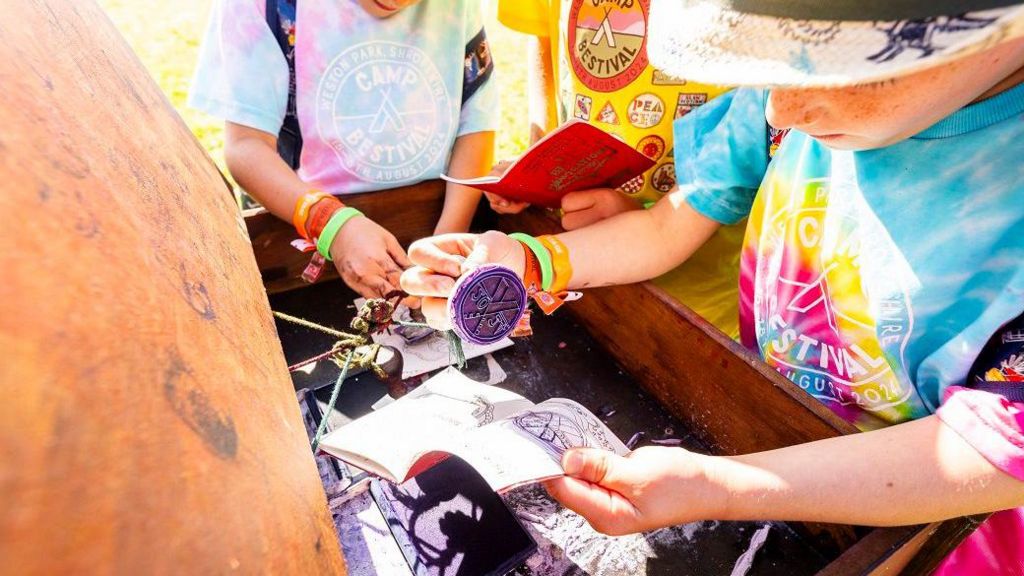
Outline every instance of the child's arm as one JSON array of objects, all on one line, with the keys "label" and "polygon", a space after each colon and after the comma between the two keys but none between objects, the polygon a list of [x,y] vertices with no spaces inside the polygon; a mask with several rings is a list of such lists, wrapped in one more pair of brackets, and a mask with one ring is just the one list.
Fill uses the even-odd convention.
[{"label": "child's arm", "polygon": [[557,500],[586,517],[596,529],[611,534],[624,534],[699,520],[793,520],[878,526],[915,524],[1024,506],[1024,482],[999,470],[937,416],[932,416],[879,431],[844,436],[770,451],[734,457],[712,457],[691,453],[679,448],[641,448],[625,458],[599,451],[577,451],[566,453],[562,463],[568,477],[548,482],[548,489]]},{"label": "child's arm", "polygon": [[[628,212],[579,230],[558,235],[570,252],[573,270],[570,288],[579,288],[636,282],[660,275],[684,261],[711,236],[720,225],[691,208],[678,190],[663,198],[650,210]],[[448,328],[445,300],[454,285],[454,278],[484,263],[496,263],[506,265],[522,276],[526,254],[519,242],[500,232],[492,231],[480,235],[466,234],[452,234],[419,240],[410,247],[410,258],[417,266],[406,271],[401,278],[402,289],[413,295],[424,296],[423,311],[429,323],[438,328]]]},{"label": "child's arm", "polygon": [[[296,203],[311,187],[300,179],[297,175],[279,156],[276,150],[276,138],[269,133],[227,121],[225,156],[230,173],[242,187],[273,214],[290,223]],[[345,283],[362,296],[371,298],[385,295],[398,288],[401,271],[410,264],[405,252],[392,234],[368,218],[357,217],[350,220],[341,228],[330,248],[334,264]]]},{"label": "child's arm", "polygon": [[[475,178],[487,173],[493,163],[495,133],[489,131],[466,134],[458,137],[455,141],[448,170],[448,174],[457,178]],[[481,191],[470,187],[448,182],[446,186],[446,192],[443,212],[435,228],[434,234],[443,234],[468,231],[470,224],[480,200]]]}]

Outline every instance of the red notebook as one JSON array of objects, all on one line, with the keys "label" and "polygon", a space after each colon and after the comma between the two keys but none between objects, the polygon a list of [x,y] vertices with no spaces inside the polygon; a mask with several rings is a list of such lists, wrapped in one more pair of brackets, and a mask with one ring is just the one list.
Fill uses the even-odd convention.
[{"label": "red notebook", "polygon": [[561,198],[570,192],[599,188],[616,188],[642,174],[654,165],[654,161],[613,136],[581,120],[572,120],[539,141],[510,166],[503,176],[468,179],[458,179],[442,175],[445,180],[497,194],[510,200],[529,203],[551,208],[559,208]]}]

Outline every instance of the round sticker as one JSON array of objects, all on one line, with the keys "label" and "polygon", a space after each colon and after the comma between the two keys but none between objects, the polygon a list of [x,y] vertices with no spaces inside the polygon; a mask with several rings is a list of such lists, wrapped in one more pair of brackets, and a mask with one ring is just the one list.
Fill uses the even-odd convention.
[{"label": "round sticker", "polygon": [[660,136],[654,135],[649,135],[642,138],[638,143],[636,147],[637,151],[651,159],[656,161],[662,157],[665,151],[665,142]]},{"label": "round sticker", "polygon": [[652,175],[651,182],[652,186],[658,191],[662,193],[667,193],[672,190],[676,183],[675,171],[674,166],[674,162],[668,162],[658,167]]},{"label": "round sticker", "polygon": [[634,195],[640,193],[643,189],[645,181],[645,176],[641,174],[628,181],[619,187],[620,191],[628,195]]},{"label": "round sticker", "polygon": [[656,95],[652,93],[644,93],[636,97],[630,104],[628,110],[628,117],[630,124],[638,128],[645,129],[650,128],[658,124],[663,118],[665,111],[665,107],[663,101]]},{"label": "round sticker", "polygon": [[517,275],[507,267],[496,265],[484,265],[460,278],[455,284],[449,304],[448,311],[456,334],[464,341],[480,345],[494,343],[506,337],[514,330],[527,307],[527,296],[525,287]]},{"label": "round sticker", "polygon": [[650,0],[573,0],[569,13],[568,48],[571,64],[577,78],[587,87],[598,92],[614,92],[633,82],[648,66],[646,47],[647,15]]}]

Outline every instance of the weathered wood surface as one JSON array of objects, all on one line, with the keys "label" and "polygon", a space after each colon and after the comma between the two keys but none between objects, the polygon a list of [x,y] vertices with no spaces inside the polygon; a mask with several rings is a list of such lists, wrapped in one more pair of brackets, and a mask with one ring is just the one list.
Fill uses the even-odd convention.
[{"label": "weathered wood surface", "polygon": [[218,172],[100,9],[90,0],[37,0],[5,3],[0,30],[0,271],[0,384],[0,572],[15,574],[101,574],[345,573],[267,302],[243,225]]},{"label": "weathered wood surface", "polygon": [[[396,235],[399,242],[405,248],[414,240],[431,235],[440,216],[444,198],[444,181],[433,180],[410,186],[382,192],[345,196],[344,203],[359,209],[371,219]],[[298,236],[290,224],[261,209],[246,211],[245,218],[246,224],[267,291],[273,294],[306,285],[300,276],[312,256],[308,253],[302,253],[288,244]],[[328,264],[318,281],[328,280],[337,277],[336,269]]]},{"label": "weathered wood surface", "polygon": [[[751,353],[651,283],[590,289],[581,300],[566,306],[590,332],[639,382],[717,454],[738,454],[767,450],[857,432],[855,427],[843,420]],[[925,574],[974,529],[975,522],[963,518],[918,528],[875,529],[867,533],[874,539],[857,550],[850,548],[860,538],[852,526],[791,523],[811,538],[826,557],[846,550],[834,568],[836,574],[867,574],[901,550],[906,557],[892,560],[909,565],[907,573]],[[504,230],[540,234],[561,232],[558,223],[543,212],[531,209],[518,215],[502,217],[501,224]],[[926,534],[912,541],[900,541],[907,534]],[[887,549],[878,544],[882,542],[895,543]]]}]

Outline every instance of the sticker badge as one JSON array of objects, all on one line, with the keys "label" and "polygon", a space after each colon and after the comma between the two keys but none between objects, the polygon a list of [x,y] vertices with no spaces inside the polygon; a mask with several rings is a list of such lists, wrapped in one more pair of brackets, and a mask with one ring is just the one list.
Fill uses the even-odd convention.
[{"label": "sticker badge", "polygon": [[617,91],[634,81],[648,66],[646,47],[647,15],[650,0],[573,0],[568,17],[569,24],[567,46],[571,64],[577,78],[590,89],[601,92]]},{"label": "sticker badge", "polygon": [[653,160],[659,160],[663,155],[666,147],[665,142],[660,136],[654,135],[649,135],[642,138],[637,144],[636,149],[642,154]]},{"label": "sticker badge", "polygon": [[385,184],[405,183],[420,180],[429,172],[443,166],[457,125],[457,101],[453,102],[443,78],[430,57],[418,47],[392,42],[368,42],[349,47],[336,56],[325,69],[316,94],[316,125],[321,138],[335,151],[345,169],[364,181]]},{"label": "sticker badge", "polygon": [[653,69],[651,84],[658,86],[679,86],[686,85],[687,81],[684,79],[678,78],[668,75],[668,74],[657,69]]},{"label": "sticker badge", "polygon": [[652,187],[662,193],[667,193],[672,190],[676,183],[675,171],[674,166],[674,162],[668,162],[658,167],[652,175],[651,182]]},{"label": "sticker badge", "polygon": [[585,121],[589,121],[591,116],[592,103],[592,99],[588,96],[580,94],[576,94],[575,100],[574,117]]},{"label": "sticker badge", "polygon": [[628,113],[629,122],[634,126],[638,128],[645,129],[650,128],[658,124],[664,116],[665,108],[663,101],[656,95],[652,93],[644,93],[636,97],[629,106]]},{"label": "sticker badge", "polygon": [[620,123],[616,112],[610,101],[607,101],[605,105],[600,110],[597,117],[597,121],[608,124],[617,125]]},{"label": "sticker badge", "polygon": [[773,158],[785,137],[789,133],[789,129],[777,129],[769,125],[768,126],[769,148],[769,158]]},{"label": "sticker badge", "polygon": [[623,193],[630,195],[634,195],[639,193],[643,190],[645,182],[645,178],[643,174],[641,174],[621,185],[618,189]]},{"label": "sticker badge", "polygon": [[678,97],[674,118],[677,119],[687,114],[694,108],[705,104],[708,100],[708,94],[704,93],[695,94],[687,93],[680,93]]}]

